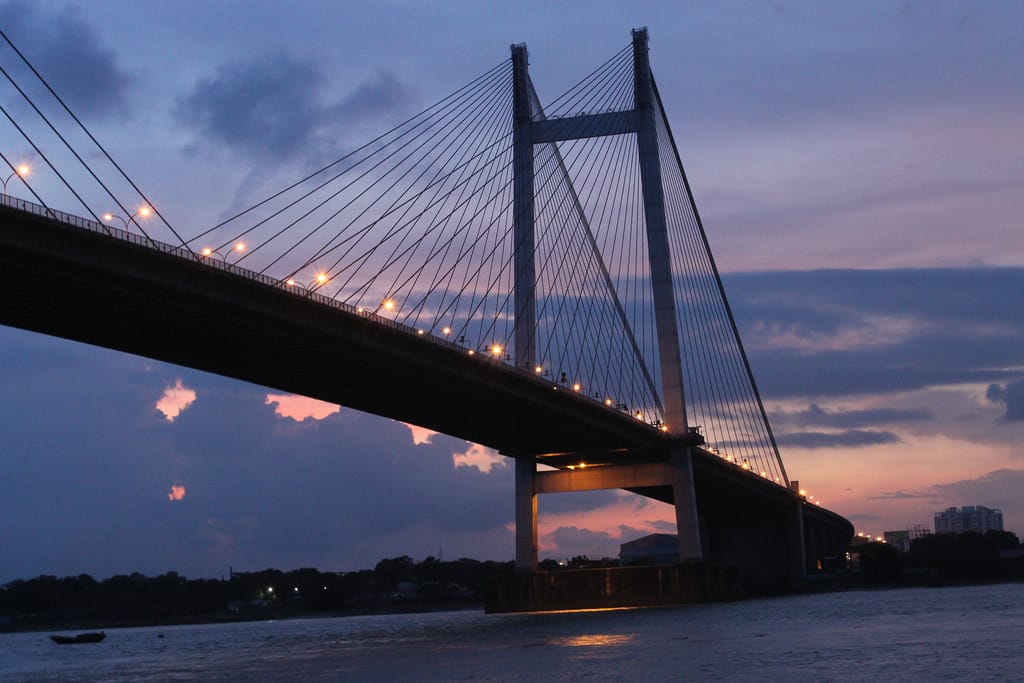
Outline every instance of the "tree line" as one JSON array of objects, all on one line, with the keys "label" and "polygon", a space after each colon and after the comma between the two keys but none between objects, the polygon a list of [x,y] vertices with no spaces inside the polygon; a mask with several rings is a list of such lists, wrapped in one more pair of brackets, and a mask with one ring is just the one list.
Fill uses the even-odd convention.
[{"label": "tree line", "polygon": [[324,572],[310,568],[283,571],[275,569],[232,573],[227,580],[186,578],[173,571],[152,578],[138,573],[118,575],[99,581],[87,574],[59,578],[49,574],[26,580],[15,580],[0,587],[0,629],[80,622],[131,623],[187,621],[208,618],[257,618],[269,612],[283,616],[332,611],[366,611],[480,603],[487,579],[514,572],[514,562],[479,561],[465,558],[446,562],[430,556],[419,563],[407,556],[380,560],[374,568],[351,572]]},{"label": "tree line", "polygon": [[974,532],[928,535],[912,540],[908,553],[903,553],[892,546],[880,543],[865,544],[856,548],[860,554],[860,570],[866,579],[879,582],[895,582],[916,580],[983,581],[1006,580],[1024,580],[1024,558],[1020,541],[1014,533],[1003,531],[989,531],[984,534]]}]

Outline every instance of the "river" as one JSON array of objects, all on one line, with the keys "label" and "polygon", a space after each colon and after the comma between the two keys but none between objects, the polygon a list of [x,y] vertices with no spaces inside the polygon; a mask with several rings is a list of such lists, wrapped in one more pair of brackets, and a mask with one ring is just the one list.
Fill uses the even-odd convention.
[{"label": "river", "polygon": [[0,680],[21,682],[268,681],[422,680],[433,681],[661,681],[680,680],[763,681],[940,681],[1024,681],[1024,583],[987,586],[856,591],[654,609],[487,616],[473,611],[117,629],[108,629],[104,643],[57,646],[41,632],[0,634]]}]

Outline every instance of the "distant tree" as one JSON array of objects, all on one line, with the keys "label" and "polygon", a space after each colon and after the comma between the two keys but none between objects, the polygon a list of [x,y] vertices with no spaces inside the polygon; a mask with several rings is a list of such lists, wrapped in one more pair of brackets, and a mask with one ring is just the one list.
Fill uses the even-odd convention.
[{"label": "distant tree", "polygon": [[385,590],[389,590],[399,583],[415,580],[415,562],[408,555],[394,558],[383,559],[377,563],[374,569],[374,580]]},{"label": "distant tree", "polygon": [[860,551],[860,566],[863,576],[870,581],[894,581],[900,579],[902,575],[901,553],[893,546],[882,543],[869,543],[859,547]]}]

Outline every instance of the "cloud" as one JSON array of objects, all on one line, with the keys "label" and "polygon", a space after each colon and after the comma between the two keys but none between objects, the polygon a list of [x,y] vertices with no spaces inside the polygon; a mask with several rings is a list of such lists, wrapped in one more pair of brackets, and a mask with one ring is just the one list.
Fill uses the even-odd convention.
[{"label": "cloud", "polygon": [[[496,467],[506,467],[508,459],[492,449],[476,444],[470,444],[467,450],[451,454],[455,467],[476,467],[480,472],[489,473]],[[414,431],[414,442],[416,436]]]},{"label": "cloud", "polygon": [[172,422],[196,400],[197,395],[195,391],[184,386],[181,379],[178,379],[174,385],[166,388],[161,397],[155,404],[156,409],[165,415],[167,421]]},{"label": "cloud", "polygon": [[[375,117],[389,114],[404,107],[409,98],[406,88],[391,75],[382,73],[359,86],[335,103],[326,102],[327,76],[314,61],[293,57],[282,51],[249,60],[221,65],[212,75],[197,80],[191,91],[178,99],[175,109],[175,117],[206,141],[241,155],[261,160],[283,160],[319,152],[320,141],[325,143],[346,126]],[[338,149],[338,142],[334,140],[329,149]]]},{"label": "cloud", "polygon": [[421,427],[408,423],[402,423],[410,430],[414,444],[418,445],[426,443],[430,443],[433,437],[438,435],[438,432]]},{"label": "cloud", "polygon": [[777,412],[773,414],[774,421],[778,423],[784,422],[805,425],[820,426],[844,429],[895,423],[929,420],[934,417],[930,411],[919,409],[900,409],[884,408],[844,411],[829,411],[822,408],[817,404],[812,403],[806,410],[797,412]]},{"label": "cloud", "polygon": [[173,502],[182,500],[185,496],[186,490],[185,486],[181,485],[172,485],[169,493],[168,494],[168,499]]},{"label": "cloud", "polygon": [[986,397],[990,402],[1004,405],[1006,409],[1001,419],[1006,422],[1019,422],[1024,421],[1024,380],[1015,380],[1004,385],[996,384],[990,384],[986,391]]},{"label": "cloud", "polygon": [[1019,531],[1024,529],[1024,510],[1021,505],[1022,500],[1020,493],[1024,488],[1024,470],[1007,468],[993,471],[976,478],[934,485],[928,490],[944,497],[950,505],[960,506],[978,504],[1003,510],[1009,527],[1011,523]]},{"label": "cloud", "polygon": [[76,114],[83,117],[103,118],[123,113],[128,105],[127,95],[133,80],[119,65],[113,51],[102,45],[95,29],[81,19],[78,8],[71,4],[49,7],[25,0],[12,0],[0,5],[0,25],[40,73]]},{"label": "cloud", "polygon": [[558,553],[580,555],[595,559],[607,557],[617,557],[621,540],[604,531],[595,531],[574,526],[563,526],[556,529],[548,535],[548,540],[554,545],[549,550],[550,555]]},{"label": "cloud", "polygon": [[914,492],[913,491],[900,491],[884,492],[878,495],[870,496],[869,499],[876,500],[896,500],[919,499],[933,499],[937,496],[933,493],[925,491]]},{"label": "cloud", "polygon": [[275,406],[275,414],[282,417],[287,417],[297,421],[301,421],[310,418],[316,420],[321,420],[332,414],[337,413],[340,409],[339,405],[301,396],[290,394],[278,394],[268,393],[265,400],[266,404]]},{"label": "cloud", "polygon": [[811,449],[818,448],[862,447],[901,442],[899,438],[895,433],[884,431],[846,430],[841,432],[830,433],[822,432],[798,432],[782,434],[777,437],[777,441],[780,446]]},{"label": "cloud", "polygon": [[[1014,368],[1024,367],[1024,346],[1018,342],[1024,332],[1024,312],[1019,305],[1018,294],[1024,287],[1024,268],[976,268],[952,269],[843,270],[726,274],[725,284],[762,393],[771,398],[890,393],[951,384],[1011,382],[1019,377]],[[868,425],[867,419],[896,417],[881,415],[821,416],[839,426]]]}]

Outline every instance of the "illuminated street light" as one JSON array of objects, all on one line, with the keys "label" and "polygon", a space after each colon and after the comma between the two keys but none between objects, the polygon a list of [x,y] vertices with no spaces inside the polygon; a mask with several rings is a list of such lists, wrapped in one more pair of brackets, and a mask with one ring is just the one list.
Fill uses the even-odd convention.
[{"label": "illuminated street light", "polygon": [[451,334],[451,328],[446,326],[442,329],[442,333],[447,336]]},{"label": "illuminated street light", "polygon": [[6,197],[8,182],[16,176],[22,179],[30,174],[31,170],[27,164],[21,164],[14,169],[15,170],[2,181],[2,195]]},{"label": "illuminated street light", "polygon": [[329,280],[329,276],[326,273],[322,272],[317,274],[316,279],[317,283],[321,285],[325,283]]},{"label": "illuminated street light", "polygon": [[395,307],[395,301],[389,298],[384,301],[382,305],[385,310],[392,311]]},{"label": "illuminated street light", "polygon": [[573,385],[573,389],[575,392],[579,392],[583,389],[580,383],[574,383]]},{"label": "illuminated street light", "polygon": [[539,374],[538,375],[543,373],[543,367],[539,365],[536,365],[534,369],[535,374]]},{"label": "illuminated street light", "polygon": [[613,402],[614,403],[612,398],[606,398],[604,402],[605,405],[609,407],[613,406]]},{"label": "illuminated street light", "polygon": [[499,357],[503,350],[502,346],[498,344],[491,345],[491,353]]},{"label": "illuminated street light", "polygon": [[210,247],[205,247],[200,251],[200,255],[204,258],[209,259],[213,257],[218,257],[222,262],[226,263],[227,261],[226,257],[221,253],[217,250]]},{"label": "illuminated street light", "polygon": [[111,222],[115,220],[120,221],[126,233],[129,232],[130,225],[134,223],[142,232],[141,226],[135,218],[147,218],[151,215],[152,210],[149,206],[143,205],[138,210],[131,214],[127,220],[117,214],[105,213],[102,217],[105,222]]}]

